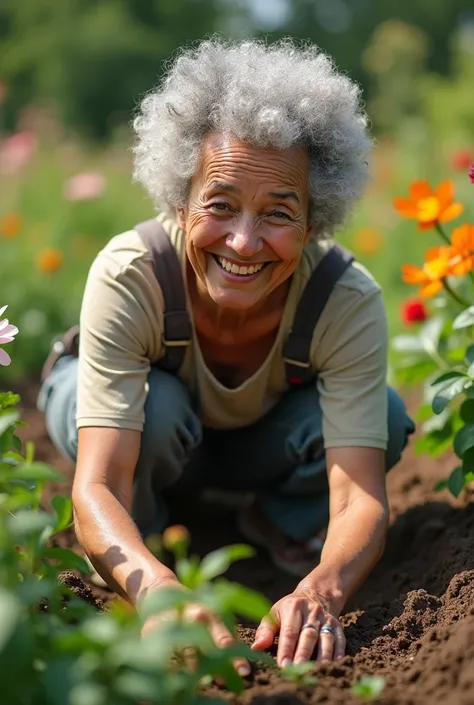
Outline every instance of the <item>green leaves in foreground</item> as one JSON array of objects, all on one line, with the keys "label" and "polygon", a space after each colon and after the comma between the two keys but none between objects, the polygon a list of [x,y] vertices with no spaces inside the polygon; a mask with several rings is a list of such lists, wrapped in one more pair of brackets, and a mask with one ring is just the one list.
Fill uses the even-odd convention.
[{"label": "green leaves in foreground", "polygon": [[352,687],[352,694],[358,698],[366,702],[370,702],[376,700],[382,693],[387,683],[383,677],[379,676],[363,675],[360,682]]}]

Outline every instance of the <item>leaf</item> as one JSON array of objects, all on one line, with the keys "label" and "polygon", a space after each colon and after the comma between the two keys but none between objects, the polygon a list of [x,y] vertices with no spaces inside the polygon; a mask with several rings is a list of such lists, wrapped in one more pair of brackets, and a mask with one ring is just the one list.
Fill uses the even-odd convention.
[{"label": "leaf", "polygon": [[376,700],[382,693],[387,683],[383,677],[379,676],[364,675],[361,678],[360,682],[352,687],[352,692],[355,696],[367,701]]},{"label": "leaf", "polygon": [[436,492],[439,492],[443,490],[448,488],[448,480],[445,479],[438,482],[437,482],[434,488],[435,493]]},{"label": "leaf", "polygon": [[150,674],[129,671],[120,674],[114,678],[114,689],[123,696],[133,702],[145,701],[156,702],[157,689],[159,688],[158,673],[154,677]]},{"label": "leaf", "polygon": [[459,458],[463,457],[467,450],[474,447],[474,424],[467,424],[459,429],[454,438],[453,445],[454,450],[456,454]]},{"label": "leaf", "polygon": [[255,591],[235,583],[230,583],[226,581],[215,585],[215,590],[227,609],[232,611],[233,614],[258,622],[270,612],[271,605],[267,598]]},{"label": "leaf", "polygon": [[432,388],[439,384],[456,379],[464,378],[466,377],[466,373],[460,371],[454,370],[449,371],[442,374],[434,380],[431,384]]},{"label": "leaf", "polygon": [[105,705],[108,701],[108,694],[105,686],[89,682],[84,682],[76,685],[72,688],[68,702],[68,705]]},{"label": "leaf", "polygon": [[468,365],[470,365],[474,363],[474,345],[469,345],[471,346],[468,346],[465,352],[465,359]]},{"label": "leaf", "polygon": [[41,556],[45,558],[53,559],[58,562],[58,568],[61,570],[74,570],[87,575],[91,572],[85,560],[70,549],[55,547],[47,548],[42,551]]},{"label": "leaf", "polygon": [[474,423],[474,399],[466,399],[462,404],[460,408],[460,416],[461,420],[465,423]]},{"label": "leaf", "polygon": [[32,511],[22,509],[16,515],[8,518],[8,527],[14,539],[21,542],[33,535],[39,534],[45,529],[52,526],[53,519],[50,515],[43,511]]},{"label": "leaf", "polygon": [[18,436],[14,435],[12,439],[12,444],[14,448],[18,453],[22,453],[22,442],[20,438]]},{"label": "leaf", "polygon": [[453,324],[453,329],[456,330],[468,327],[474,325],[474,306],[470,306],[470,307],[466,309],[454,319]]},{"label": "leaf", "polygon": [[205,556],[201,563],[200,569],[201,579],[205,581],[209,581],[226,572],[232,563],[242,559],[249,558],[255,555],[255,551],[249,546],[242,544],[236,544],[234,545],[225,547],[212,552]]},{"label": "leaf", "polygon": [[32,480],[38,482],[46,482],[51,481],[64,483],[68,481],[66,479],[62,474],[45,463],[37,462],[27,463],[16,469],[14,474],[15,478],[26,480]]},{"label": "leaf", "polygon": [[21,605],[15,596],[11,593],[0,587],[0,654],[8,643],[15,632],[21,613]]},{"label": "leaf", "polygon": [[419,336],[413,335],[402,334],[394,337],[391,342],[392,349],[396,351],[405,353],[409,352],[414,353],[421,353],[425,352],[423,344]]},{"label": "leaf", "polygon": [[419,333],[419,337],[425,351],[430,355],[437,352],[438,347],[444,323],[443,319],[439,316],[433,316],[424,324]]},{"label": "leaf", "polygon": [[448,488],[453,495],[453,496],[457,498],[465,486],[465,477],[463,469],[461,465],[453,470],[448,480],[447,484]]},{"label": "leaf", "polygon": [[108,614],[99,614],[87,620],[83,623],[81,628],[84,635],[92,641],[104,645],[108,645],[120,639],[121,628],[117,620],[116,620]]},{"label": "leaf", "polygon": [[72,499],[60,495],[56,495],[52,498],[51,503],[56,515],[56,523],[54,527],[54,532],[59,533],[68,527],[72,518]]},{"label": "leaf", "polygon": [[460,378],[455,378],[449,379],[440,383],[439,388],[436,389],[436,393],[433,399],[432,404],[433,412],[437,414],[441,413],[446,407],[450,401],[463,392],[467,384],[471,384],[469,378],[463,376]]},{"label": "leaf", "polygon": [[139,613],[143,620],[145,620],[154,615],[176,609],[182,608],[187,604],[193,601],[193,595],[191,591],[187,591],[181,587],[162,587],[149,593],[143,600],[139,609]]},{"label": "leaf", "polygon": [[6,414],[0,416],[0,436],[2,436],[4,432],[8,430],[18,420],[19,416],[18,412],[14,412]]},{"label": "leaf", "polygon": [[63,705],[69,702],[69,696],[72,685],[72,680],[71,675],[73,671],[75,658],[72,656],[59,656],[55,658],[51,655],[47,660],[45,672],[41,674],[41,680],[44,684],[47,700],[50,705]]}]

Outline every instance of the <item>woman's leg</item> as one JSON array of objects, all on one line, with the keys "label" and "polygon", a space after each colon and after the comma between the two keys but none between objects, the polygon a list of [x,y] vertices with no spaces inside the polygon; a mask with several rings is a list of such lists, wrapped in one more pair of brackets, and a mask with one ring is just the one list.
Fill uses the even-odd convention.
[{"label": "woman's leg", "polygon": [[[329,499],[325,455],[322,432],[322,414],[318,393],[313,386],[289,392],[264,419],[250,427],[227,432],[209,432],[213,438],[214,458],[217,462],[210,480],[212,485],[234,489],[253,489],[257,491],[259,507],[267,518],[289,538],[300,543],[306,543],[328,524],[329,512]],[[393,389],[388,388],[388,419],[389,439],[387,453],[387,472],[400,460],[409,436],[414,430],[414,424],[407,415],[403,401]]]},{"label": "woman's leg", "polygon": [[[134,479],[132,516],[144,537],[152,533],[161,533],[167,523],[167,510],[161,494],[163,489],[177,482],[186,468],[190,469],[198,459],[202,433],[200,422],[194,413],[189,395],[185,387],[177,377],[157,369],[152,369],[148,378],[149,388],[145,405],[145,423],[141,441],[140,452]],[[67,356],[58,361],[42,387],[37,406],[45,412],[46,426],[51,439],[57,448],[75,463],[77,452],[76,405],[77,373],[77,358]]]}]

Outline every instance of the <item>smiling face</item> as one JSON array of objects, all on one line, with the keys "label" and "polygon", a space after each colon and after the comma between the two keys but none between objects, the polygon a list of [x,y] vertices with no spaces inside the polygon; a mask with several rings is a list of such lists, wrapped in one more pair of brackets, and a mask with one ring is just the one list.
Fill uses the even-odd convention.
[{"label": "smiling face", "polygon": [[270,294],[289,281],[300,260],[304,246],[311,234],[308,218],[308,157],[304,148],[294,147],[284,150],[257,148],[231,137],[211,133],[205,141],[198,170],[192,179],[189,197],[185,208],[179,211],[179,224],[186,232],[187,256],[197,279],[198,292],[205,293],[220,307],[243,311],[262,305]]}]

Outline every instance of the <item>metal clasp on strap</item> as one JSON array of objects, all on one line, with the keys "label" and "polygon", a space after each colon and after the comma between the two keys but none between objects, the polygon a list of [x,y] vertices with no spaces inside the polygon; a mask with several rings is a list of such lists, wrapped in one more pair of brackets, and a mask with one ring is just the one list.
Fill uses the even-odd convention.
[{"label": "metal clasp on strap", "polygon": [[288,364],[303,368],[308,368],[310,367],[310,363],[309,361],[305,362],[298,360],[286,357],[283,357],[284,363]]}]

